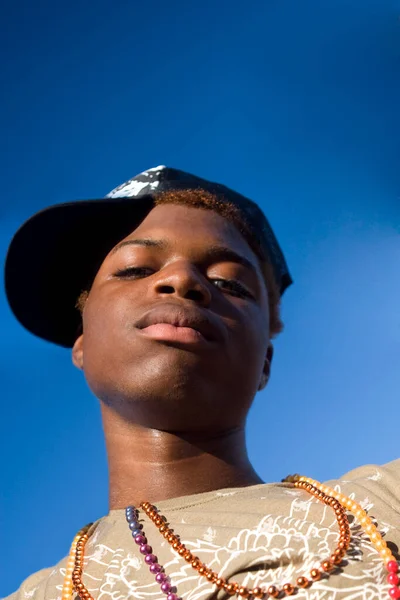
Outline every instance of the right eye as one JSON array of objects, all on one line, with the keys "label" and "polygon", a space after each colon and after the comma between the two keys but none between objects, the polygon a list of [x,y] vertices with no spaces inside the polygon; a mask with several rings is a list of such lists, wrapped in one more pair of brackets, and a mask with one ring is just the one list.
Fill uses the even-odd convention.
[{"label": "right eye", "polygon": [[143,267],[128,267],[125,269],[121,269],[117,271],[114,275],[115,277],[124,278],[134,279],[141,278],[149,276],[153,274],[154,270],[149,268]]}]

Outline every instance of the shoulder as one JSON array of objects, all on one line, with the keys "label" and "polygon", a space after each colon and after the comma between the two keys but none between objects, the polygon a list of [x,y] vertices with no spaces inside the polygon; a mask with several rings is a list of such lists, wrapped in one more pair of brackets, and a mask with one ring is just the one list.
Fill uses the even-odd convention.
[{"label": "shoulder", "polygon": [[382,465],[370,464],[361,466],[350,471],[340,478],[343,481],[351,481],[366,486],[379,487],[384,488],[389,492],[395,491],[399,492],[400,476],[400,458]]},{"label": "shoulder", "polygon": [[381,465],[368,464],[354,469],[345,474],[340,479],[331,481],[325,483],[331,487],[335,487],[340,491],[358,501],[362,500],[368,503],[368,500],[382,509],[386,508],[391,513],[400,514],[400,458],[391,462]]},{"label": "shoulder", "polygon": [[51,598],[55,600],[61,596],[63,578],[65,571],[66,557],[54,567],[46,568],[34,573],[25,579],[18,589],[12,593],[1,600],[41,600]]},{"label": "shoulder", "polygon": [[[1,600],[60,600],[68,561],[68,555],[59,561],[55,566],[43,569],[34,573],[25,579],[18,589],[13,593],[0,599]],[[106,519],[101,518],[90,525],[90,532],[94,531],[99,523]]]}]

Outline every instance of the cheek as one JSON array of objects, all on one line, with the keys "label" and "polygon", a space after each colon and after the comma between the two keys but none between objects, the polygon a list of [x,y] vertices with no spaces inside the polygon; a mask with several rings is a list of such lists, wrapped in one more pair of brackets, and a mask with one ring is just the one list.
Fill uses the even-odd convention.
[{"label": "cheek", "polygon": [[83,328],[84,332],[83,339],[84,371],[88,375],[92,372],[99,371],[99,376],[103,375],[101,370],[108,371],[112,364],[115,370],[115,363],[121,360],[120,354],[124,338],[128,336],[129,311],[122,304],[113,303],[111,299],[107,302],[98,303],[94,302],[86,306],[83,322]]},{"label": "cheek", "polygon": [[235,368],[242,379],[246,378],[249,381],[258,380],[259,376],[263,369],[269,342],[269,338],[268,323],[258,315],[254,315],[254,319],[246,320],[246,323],[238,324],[232,331],[232,335],[231,344],[229,350],[231,367]]},{"label": "cheek", "polygon": [[265,311],[257,306],[252,306],[249,309],[245,319],[241,319],[235,326],[236,333],[241,339],[242,348],[244,348],[253,355],[262,354],[267,350],[270,339],[269,332],[269,318],[268,309]]},{"label": "cheek", "polygon": [[87,333],[89,338],[94,341],[120,336],[133,319],[133,315],[132,302],[128,295],[117,294],[117,289],[112,293],[107,292],[101,289],[95,293],[94,297],[89,297],[85,310],[83,320],[85,334]]}]

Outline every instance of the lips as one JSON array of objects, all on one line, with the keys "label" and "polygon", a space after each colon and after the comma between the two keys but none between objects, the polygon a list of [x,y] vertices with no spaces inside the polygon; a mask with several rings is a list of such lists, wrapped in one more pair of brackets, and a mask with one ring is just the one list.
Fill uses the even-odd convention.
[{"label": "lips", "polygon": [[224,336],[222,325],[217,318],[212,315],[208,315],[201,309],[189,306],[187,307],[181,306],[171,303],[166,304],[165,303],[151,309],[139,318],[134,326],[140,330],[145,334],[156,339],[171,339],[171,341],[194,342],[204,341],[211,342],[218,342],[223,340]]}]

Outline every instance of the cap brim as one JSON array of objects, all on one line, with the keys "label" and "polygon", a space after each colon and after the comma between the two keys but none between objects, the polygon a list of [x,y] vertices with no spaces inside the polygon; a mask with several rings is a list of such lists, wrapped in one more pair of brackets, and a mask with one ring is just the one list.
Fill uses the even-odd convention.
[{"label": "cap brim", "polygon": [[80,313],[75,307],[78,296],[93,280],[99,267],[110,250],[140,224],[153,205],[152,196],[148,195],[137,199],[127,198],[102,199],[79,201],[51,206],[35,214],[21,226],[14,236],[8,250],[5,266],[5,290],[11,308],[18,321],[32,333],[46,340],[70,349],[75,342],[81,321]]}]

